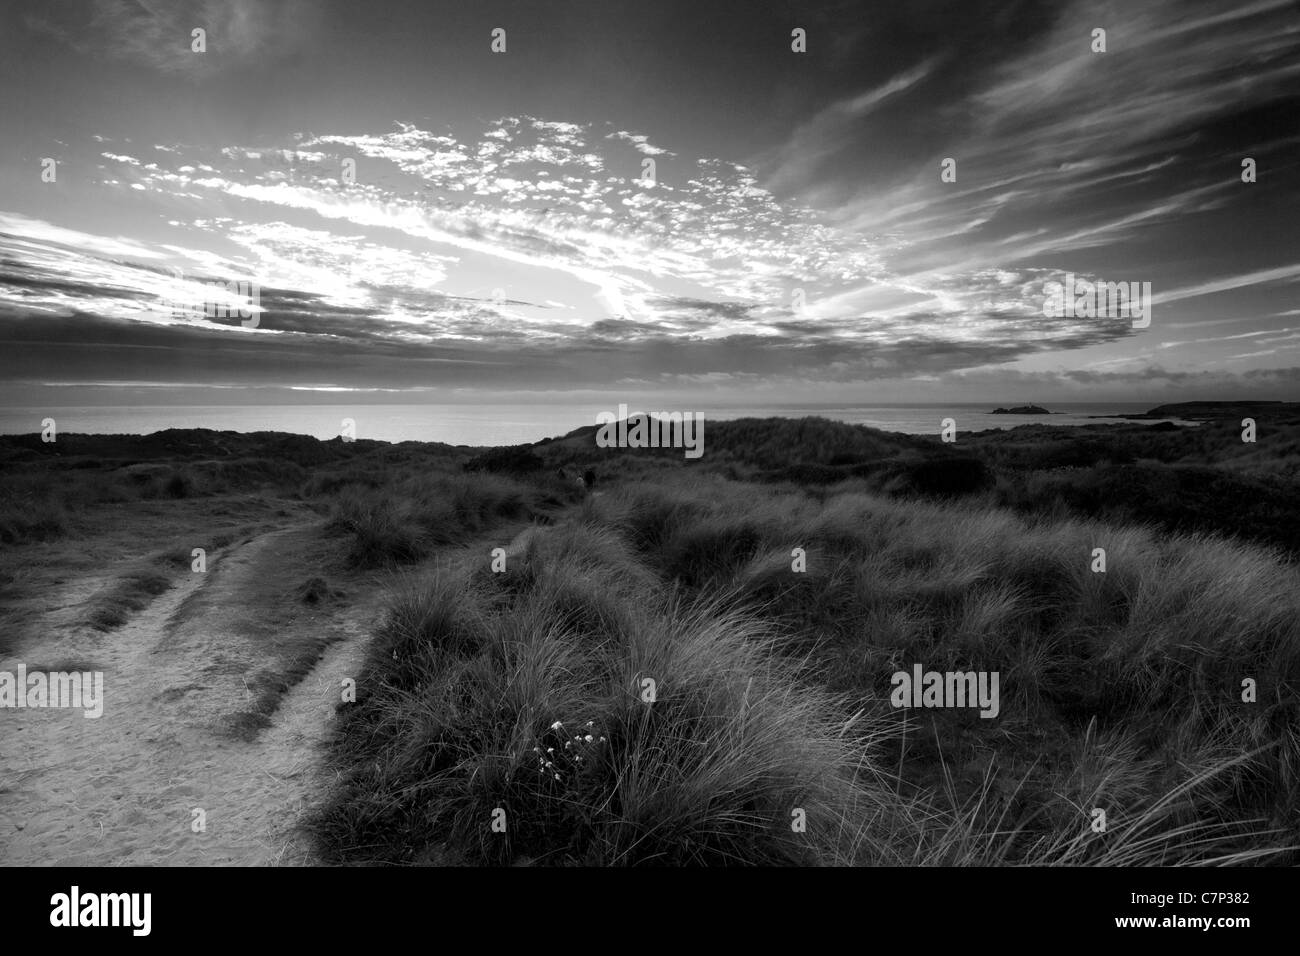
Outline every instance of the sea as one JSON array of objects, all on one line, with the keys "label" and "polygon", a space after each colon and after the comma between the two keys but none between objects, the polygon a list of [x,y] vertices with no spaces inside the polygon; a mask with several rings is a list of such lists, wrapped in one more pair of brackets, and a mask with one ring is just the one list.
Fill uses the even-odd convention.
[{"label": "sea", "polygon": [[[45,418],[53,418],[60,433],[143,434],[170,428],[203,428],[242,432],[275,431],[309,435],[325,440],[342,434],[344,420],[352,420],[354,438],[393,442],[412,441],[442,442],[453,445],[488,446],[522,444],[562,435],[580,427],[597,423],[598,413],[619,411],[602,404],[303,404],[283,405],[41,407],[0,409],[0,434],[40,433]],[[940,434],[943,418],[953,418],[959,433],[1040,424],[1072,426],[1123,421],[1118,415],[1142,413],[1158,403],[1130,404],[1075,403],[1050,405],[1051,415],[994,415],[989,404],[875,405],[767,405],[629,407],[628,412],[690,411],[702,414],[707,422],[750,417],[819,417],[908,434]],[[1185,426],[1195,423],[1169,419]]]}]

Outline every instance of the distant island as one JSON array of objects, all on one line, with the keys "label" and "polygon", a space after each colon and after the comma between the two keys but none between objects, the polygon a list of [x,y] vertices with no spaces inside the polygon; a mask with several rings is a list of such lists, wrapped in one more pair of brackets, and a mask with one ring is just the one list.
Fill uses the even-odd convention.
[{"label": "distant island", "polygon": [[991,414],[1044,415],[1053,414],[1048,410],[1038,405],[1022,405],[1009,408],[1000,407],[993,410]]}]

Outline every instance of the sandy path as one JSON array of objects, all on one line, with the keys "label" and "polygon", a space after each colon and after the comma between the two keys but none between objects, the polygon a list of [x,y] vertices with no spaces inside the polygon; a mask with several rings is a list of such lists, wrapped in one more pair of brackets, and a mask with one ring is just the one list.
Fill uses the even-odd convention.
[{"label": "sandy path", "polygon": [[[334,641],[306,677],[287,692],[268,726],[251,742],[221,734],[216,721],[251,695],[244,685],[249,666],[257,664],[256,636],[238,622],[258,616],[262,601],[292,602],[293,572],[312,568],[304,556],[299,569],[284,567],[312,530],[294,527],[261,536],[216,558],[207,575],[188,575],[120,629],[105,636],[79,629],[57,632],[21,658],[29,668],[53,666],[63,659],[90,659],[104,672],[104,714],[91,720],[75,709],[7,709],[0,711],[0,862],[7,864],[117,865],[122,864],[260,864],[309,862],[309,853],[294,825],[313,794],[320,793],[319,746],[339,695],[340,680],[358,675],[365,641],[379,613],[377,589],[359,588],[324,624],[320,614],[278,619],[277,627],[329,627]],[[206,813],[204,832],[192,829],[196,807]],[[0,658],[0,670],[15,670],[19,658]]]}]

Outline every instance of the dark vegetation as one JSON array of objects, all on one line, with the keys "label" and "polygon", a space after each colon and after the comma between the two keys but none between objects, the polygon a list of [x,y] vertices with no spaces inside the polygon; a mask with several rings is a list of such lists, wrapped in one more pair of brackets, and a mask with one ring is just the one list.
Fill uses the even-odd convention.
[{"label": "dark vegetation", "polygon": [[529,445],[492,448],[466,462],[463,467],[466,472],[484,471],[494,473],[525,474],[537,471],[545,466],[543,459],[533,452]]},{"label": "dark vegetation", "polygon": [[157,571],[145,570],[134,572],[118,579],[113,585],[96,595],[90,603],[87,613],[87,623],[96,630],[109,631],[126,623],[132,613],[143,610],[155,597],[172,587],[170,577]]},{"label": "dark vegetation", "polygon": [[[46,445],[36,435],[0,436],[0,543],[52,541],[71,532],[84,509],[144,500],[176,500],[258,490],[333,509],[340,527],[372,526],[392,547],[359,544],[358,562],[406,561],[481,525],[492,514],[508,519],[562,506],[574,496],[563,480],[549,481],[559,465],[574,475],[615,466],[625,475],[650,474],[667,465],[714,472],[740,480],[824,487],[851,479],[867,490],[894,496],[953,498],[989,494],[997,504],[1031,515],[1073,515],[1240,537],[1300,553],[1300,517],[1291,505],[1300,486],[1300,411],[1283,403],[1251,407],[1259,421],[1256,443],[1242,443],[1239,412],[1189,428],[1165,423],[1076,427],[1029,425],[1006,431],[960,434],[957,442],[946,446],[935,437],[892,434],[817,418],[707,422],[704,458],[686,463],[677,449],[612,450],[595,448],[594,425],[537,445],[474,450],[435,444],[321,441],[302,436],[175,430],[144,436],[64,436]],[[452,491],[453,506],[442,522],[426,514],[404,544],[399,533],[411,488],[373,496],[372,507],[356,500],[364,489],[377,492],[422,469],[440,478],[460,470],[465,480]],[[522,501],[497,479],[540,489],[538,500]],[[475,505],[465,496],[481,494],[485,500]]]},{"label": "dark vegetation", "polygon": [[[659,864],[958,863],[1152,864],[1276,859],[1299,838],[1300,710],[1292,703],[1300,673],[1300,602],[1294,570],[1249,546],[1071,521],[1033,525],[1005,511],[890,499],[839,488],[827,495],[667,475],[586,501],[577,519],[540,534],[506,573],[491,574],[481,554],[411,580],[395,600],[370,652],[357,705],[342,707],[335,751],[341,783],[312,823],[327,857],[338,862]],[[917,661],[929,669],[999,671],[1003,707],[996,721],[958,710],[900,712],[887,706],[890,674]],[[1109,572],[1091,574],[1087,556],[1098,541],[1110,549]],[[1258,681],[1258,703],[1241,702],[1242,677]],[[815,825],[797,836],[788,824],[801,808]],[[1107,809],[1107,832],[1089,830],[1093,807]],[[807,571],[791,572],[795,547],[806,551]],[[647,676],[656,683],[652,702],[640,696]],[[499,835],[489,825],[499,810],[508,824]]]},{"label": "dark vegetation", "polygon": [[[138,506],[188,508],[227,494],[266,497],[319,516],[346,567],[394,570],[394,595],[370,646],[356,704],[342,705],[331,757],[339,780],[310,822],[325,858],[343,863],[738,864],[1128,864],[1293,862],[1300,835],[1300,581],[1297,577],[1300,418],[1290,407],[1258,407],[1258,442],[1242,443],[1239,408],[1192,428],[1142,423],[961,433],[955,445],[816,419],[707,422],[702,460],[673,449],[596,449],[592,427],[530,446],[490,450],[195,431],[117,440],[60,435],[57,450],[29,437],[0,439],[0,540],[37,549],[76,535],[90,512]],[[1002,711],[989,721],[972,710],[897,710],[889,706],[890,674],[919,662],[925,669],[998,671]],[[150,576],[185,558],[162,551],[103,592],[92,617],[108,626],[156,588]],[[331,577],[296,577],[284,586],[296,603],[323,612],[348,600]],[[490,571],[488,554],[530,523],[537,529],[503,574]],[[589,470],[601,476],[593,494],[564,478]],[[1095,547],[1107,551],[1106,573],[1089,568]],[[1092,809],[1106,809],[1108,829],[1091,830]],[[1241,701],[1244,679],[1257,683],[1255,703]]]}]

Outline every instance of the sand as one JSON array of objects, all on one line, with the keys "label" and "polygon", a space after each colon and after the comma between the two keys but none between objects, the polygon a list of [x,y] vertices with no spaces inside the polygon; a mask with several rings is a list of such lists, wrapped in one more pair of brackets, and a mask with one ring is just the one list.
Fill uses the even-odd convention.
[{"label": "sand", "polygon": [[[0,862],[12,865],[254,865],[310,863],[311,851],[296,824],[322,786],[321,748],[345,677],[359,677],[361,654],[382,600],[380,589],[357,588],[345,605],[325,615],[299,608],[292,589],[313,570],[307,556],[316,528],[299,527],[263,534],[210,557],[207,574],[180,573],[175,587],[109,635],[52,621],[48,638],[14,656],[0,658],[0,670],[54,666],[63,660],[93,662],[104,674],[105,712],[96,720],[70,709],[0,709]],[[332,628],[332,642],[310,672],[286,693],[268,725],[252,740],[239,740],[221,728],[231,715],[252,702],[247,678],[267,657],[267,642],[293,636],[293,628]],[[86,584],[69,581],[68,594],[86,593]],[[197,810],[204,811],[204,828],[196,832]]]}]

